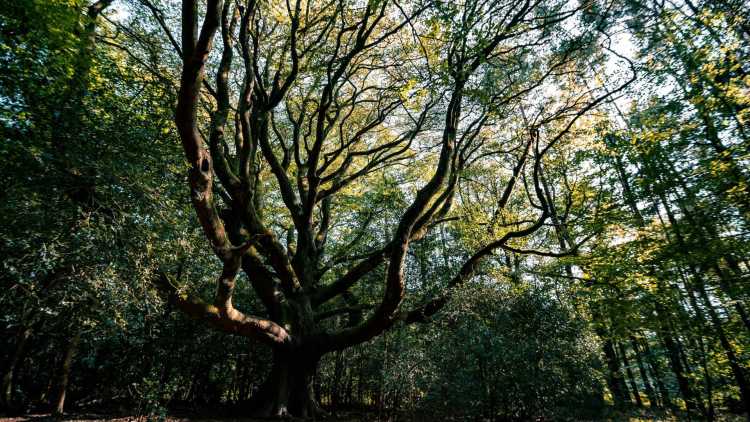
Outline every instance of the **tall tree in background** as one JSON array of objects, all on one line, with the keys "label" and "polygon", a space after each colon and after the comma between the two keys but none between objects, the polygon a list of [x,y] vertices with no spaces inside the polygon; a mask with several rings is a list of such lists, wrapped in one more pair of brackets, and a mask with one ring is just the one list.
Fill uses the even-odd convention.
[{"label": "tall tree in background", "polygon": [[[11,410],[24,408],[28,395],[21,394],[26,359],[40,350],[52,349],[48,365],[37,365],[48,372],[39,399],[57,413],[62,413],[80,342],[87,345],[95,331],[119,318],[118,311],[112,311],[113,303],[124,303],[134,280],[144,275],[137,267],[148,254],[144,239],[160,237],[166,242],[180,231],[165,234],[163,212],[171,216],[170,230],[177,228],[168,193],[174,183],[169,166],[174,164],[174,137],[168,137],[170,100],[132,70],[124,67],[115,52],[101,48],[101,34],[107,32],[104,16],[110,9],[111,1],[45,3],[32,0],[3,5],[0,16],[3,57],[0,61],[0,134],[2,141],[0,152],[6,159],[0,174],[4,186],[1,210],[3,238],[0,244],[3,270],[0,276],[3,330],[8,339],[8,360],[3,362],[0,407]],[[137,170],[138,183],[131,177]]]},{"label": "tall tree in background", "polygon": [[745,346],[748,342],[747,319],[747,231],[747,164],[743,159],[747,154],[747,68],[747,33],[743,28],[743,6],[738,2],[714,3],[686,1],[684,5],[648,1],[629,3],[629,29],[638,48],[638,59],[643,63],[644,75],[641,81],[649,94],[635,97],[631,111],[612,106],[610,125],[616,127],[603,135],[602,157],[620,196],[622,217],[613,219],[626,241],[607,240],[592,256],[585,259],[592,277],[604,279],[620,289],[607,295],[621,307],[619,312],[607,312],[619,328],[611,337],[622,342],[630,335],[644,336],[644,345],[662,350],[687,410],[709,419],[714,418],[717,398],[750,412]]}]

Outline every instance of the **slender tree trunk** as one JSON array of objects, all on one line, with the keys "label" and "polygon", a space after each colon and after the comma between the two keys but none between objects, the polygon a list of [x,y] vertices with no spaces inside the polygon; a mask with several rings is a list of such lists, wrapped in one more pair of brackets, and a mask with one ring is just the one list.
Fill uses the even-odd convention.
[{"label": "slender tree trunk", "polygon": [[[736,293],[734,292],[731,284],[728,279],[726,272],[721,269],[717,262],[714,266],[715,271],[719,277],[720,286],[721,290],[735,303],[733,305],[743,324],[746,330],[750,331],[750,318]],[[737,276],[742,276],[740,271]]]},{"label": "slender tree trunk", "polygon": [[703,285],[698,285],[697,289],[703,301],[705,306],[726,356],[740,391],[741,398],[746,412],[750,415],[750,387],[744,374],[744,370],[740,364],[732,346],[727,337],[723,327],[723,324],[717,314]]},{"label": "slender tree trunk", "polygon": [[657,304],[657,318],[661,320],[663,324],[661,336],[663,343],[667,351],[672,370],[677,380],[680,392],[685,402],[688,413],[699,410],[699,407],[695,400],[695,396],[687,379],[680,355],[680,351],[678,346],[666,327],[662,318],[666,316],[663,311],[659,309],[661,306]]},{"label": "slender tree trunk", "polygon": [[625,407],[630,404],[629,393],[623,379],[620,369],[620,364],[615,352],[612,341],[607,339],[602,338],[603,342],[603,349],[608,369],[608,373],[607,380],[609,388],[612,394],[615,405],[619,407]]},{"label": "slender tree trunk", "polygon": [[[705,283],[698,269],[694,266],[690,266],[691,274],[695,280],[694,287],[699,294],[709,315],[714,330],[724,351],[737,384],[739,388],[742,402],[746,411],[750,416],[750,387],[747,382],[743,369],[739,364],[735,353],[733,347],[729,341],[723,328],[723,324],[718,316],[705,289]],[[675,234],[677,241],[680,246],[685,247],[686,243],[680,231],[675,218],[663,194],[662,193],[661,199]],[[705,318],[700,311],[697,304],[693,303],[697,313],[702,321]],[[691,291],[689,289],[690,296],[694,299]],[[690,288],[690,283],[685,284]]]},{"label": "slender tree trunk", "polygon": [[[690,376],[695,371],[691,365],[683,342],[679,335],[672,338],[675,342],[678,354],[683,366],[685,373],[691,386],[691,390],[695,401],[696,408],[701,414],[705,416],[706,412],[700,393],[695,388],[695,384]],[[692,336],[688,335],[685,338],[695,350],[697,346]],[[676,332],[674,326],[670,321],[670,325],[673,331]]]},{"label": "slender tree trunk", "polygon": [[18,331],[15,351],[14,352],[9,362],[5,373],[3,376],[1,392],[2,396],[0,399],[1,403],[5,409],[11,410],[13,407],[13,394],[15,374],[18,367],[24,356],[26,350],[26,346],[33,332],[33,328],[26,326],[21,326]]},{"label": "slender tree trunk", "polygon": [[663,378],[659,363],[651,350],[647,340],[644,338],[641,344],[645,353],[646,360],[647,360],[652,377],[655,381],[659,392],[662,407],[666,407],[674,410],[674,404],[671,399],[669,392],[666,388]]},{"label": "slender tree trunk", "polygon": [[[704,215],[698,215],[699,219],[696,218],[693,211],[684,205],[686,199],[678,198],[678,205],[681,211],[688,221],[698,233],[700,243],[708,241],[708,239],[719,239],[720,237],[718,230],[712,221]],[[728,277],[725,271],[721,269],[719,258],[715,261],[707,263],[707,267],[711,267],[715,272],[718,277],[720,289],[734,302],[734,307],[747,330],[750,331],[750,320],[744,307],[734,291],[732,287],[732,278]],[[685,243],[685,239],[664,196],[662,194],[661,199],[667,212],[669,220],[675,233],[677,243],[685,250],[690,250]],[[738,278],[744,276],[733,257],[729,254],[725,254],[724,258],[735,273]],[[672,168],[673,177],[678,178],[689,200],[695,202],[696,200],[689,187],[679,178],[676,170]],[[693,265],[691,272],[697,277],[703,279]]]},{"label": "slender tree trunk", "polygon": [[615,155],[615,159],[614,163],[623,192],[623,196],[627,205],[630,209],[636,222],[639,227],[645,227],[645,221],[637,205],[637,202],[629,181],[628,175],[623,164],[622,159],[619,155]]},{"label": "slender tree trunk", "polygon": [[727,171],[729,177],[722,177],[721,184],[718,194],[734,204],[741,213],[745,221],[750,221],[750,198],[746,195],[733,195],[729,192],[736,191],[736,187],[747,186],[749,180],[742,170],[741,165],[737,163],[727,149],[722,143],[719,137],[718,131],[714,124],[710,115],[702,104],[696,103],[697,109],[704,124],[706,137],[711,143],[716,153],[715,157],[726,165]]},{"label": "slender tree trunk", "polygon": [[53,414],[58,415],[62,415],[64,412],[64,408],[71,369],[81,336],[81,332],[79,328],[76,328],[76,332],[70,340],[64,354],[61,365],[53,407]]},{"label": "slender tree trunk", "polygon": [[626,374],[630,384],[632,394],[638,407],[643,407],[643,403],[638,389],[634,375],[630,367],[629,361],[627,358],[627,353],[626,349],[623,344],[618,342],[617,344],[619,349],[624,366],[625,366]]},{"label": "slender tree trunk", "polygon": [[340,350],[336,355],[334,367],[334,377],[331,381],[332,387],[331,394],[330,403],[333,408],[337,408],[341,403],[341,396],[342,386],[345,380],[343,376],[345,372],[343,354]]},{"label": "slender tree trunk", "polygon": [[708,366],[708,360],[705,345],[702,337],[698,337],[701,365],[704,372],[706,395],[708,403],[708,407],[706,415],[706,418],[711,421],[715,419],[715,410],[713,402],[713,383]]},{"label": "slender tree trunk", "polygon": [[654,408],[659,406],[658,398],[652,386],[650,381],[639,350],[638,344],[634,336],[630,336],[629,340],[635,356],[637,365],[643,382],[646,393],[650,403],[650,407]]}]

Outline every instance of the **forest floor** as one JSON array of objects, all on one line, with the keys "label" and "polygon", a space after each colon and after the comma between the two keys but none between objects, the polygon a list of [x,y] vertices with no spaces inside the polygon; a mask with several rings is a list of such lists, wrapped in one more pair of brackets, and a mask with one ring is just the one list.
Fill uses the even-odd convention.
[{"label": "forest floor", "polygon": [[[89,422],[144,422],[156,420],[167,422],[268,422],[268,419],[239,418],[215,418],[213,419],[185,417],[172,417],[168,416],[163,419],[150,419],[146,416],[131,416],[115,417],[107,415],[84,414],[78,415],[67,415],[61,419],[54,419],[49,414],[45,415],[28,415],[20,417],[8,418],[0,417],[0,422],[31,422],[54,421]],[[344,422],[359,422],[363,421],[370,422],[381,421],[394,422],[396,421],[407,422],[425,421],[422,419],[415,420],[403,419],[378,419],[376,415],[370,416],[361,416],[355,417],[343,417],[327,418],[323,421]],[[662,419],[631,417],[616,418],[610,417],[609,418],[599,419],[595,421],[621,421],[636,422],[655,421],[666,422],[679,421],[683,419],[673,417]],[[735,415],[715,419],[718,421],[739,422],[747,419]],[[287,419],[287,421],[294,421],[298,419]]]},{"label": "forest floor", "polygon": [[[230,417],[209,417],[198,414],[193,415],[181,413],[162,417],[126,415],[100,414],[88,412],[66,414],[63,418],[54,418],[49,414],[37,413],[8,418],[0,416],[0,422],[33,422],[56,421],[87,422],[145,422],[152,421],[175,422],[269,422],[269,419]],[[346,412],[321,419],[326,422],[428,422],[439,420],[449,421],[453,420],[458,421],[462,419],[446,418],[437,418],[433,415],[429,416],[411,415],[400,415],[396,417],[384,417],[375,412]],[[619,421],[638,422],[653,421],[666,422],[686,420],[682,417],[673,415],[658,415],[635,411],[631,414],[615,412],[606,417],[590,420],[593,421]],[[731,414],[719,414],[715,420],[725,422],[739,422],[748,420],[743,416]],[[290,418],[284,420],[290,422],[302,421],[302,419]],[[552,419],[538,419],[537,422],[544,422]],[[572,421],[581,419],[561,419]]]},{"label": "forest floor", "polygon": [[[175,422],[269,422],[269,419],[246,418],[230,417],[217,417],[213,418],[201,416],[169,415],[165,417],[157,417],[126,415],[113,415],[90,413],[73,413],[57,419],[48,414],[32,414],[8,418],[0,417],[0,422],[32,422],[59,421],[82,422],[143,422],[152,421]],[[339,416],[328,417],[323,420],[329,422],[385,421],[389,421],[389,419],[379,419],[377,414],[348,414]],[[303,419],[292,418],[283,420],[290,422]],[[397,420],[406,422],[406,419],[398,418]]]},{"label": "forest floor", "polygon": [[[48,413],[30,414],[8,418],[0,416],[0,422],[44,422],[48,421],[93,422],[148,422],[152,421],[175,422],[269,422],[269,419],[234,417],[221,416],[217,417],[210,417],[200,414],[190,415],[181,413],[163,417],[157,416],[116,415],[110,414],[99,414],[91,412],[65,414],[63,418],[54,418]],[[348,412],[318,420],[328,422],[355,422],[364,421],[373,422],[377,421],[388,422],[402,421],[407,422],[428,422],[436,419],[412,418],[403,417],[393,418],[382,418],[376,413]],[[289,418],[285,422],[303,421],[303,419]]]},{"label": "forest floor", "polygon": [[[48,414],[37,414],[11,418],[4,418],[0,417],[0,422],[32,422],[55,421],[88,422],[144,422],[156,420],[167,422],[268,422],[268,419],[241,418],[215,418],[172,416],[167,416],[163,419],[159,418],[151,419],[147,416],[119,416],[88,414],[72,414],[60,419],[55,419]],[[349,418],[326,418],[325,421],[340,422],[369,421],[374,421],[378,418],[347,417]],[[285,419],[285,421],[293,421],[296,419]]]}]

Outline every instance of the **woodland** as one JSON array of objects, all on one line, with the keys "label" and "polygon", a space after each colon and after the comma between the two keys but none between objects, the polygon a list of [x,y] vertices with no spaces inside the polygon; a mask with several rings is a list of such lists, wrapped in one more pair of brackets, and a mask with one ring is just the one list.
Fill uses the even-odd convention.
[{"label": "woodland", "polygon": [[631,420],[746,420],[750,413],[750,4],[741,0],[16,0],[0,5],[0,417],[84,417],[166,420],[176,417],[410,421]]}]

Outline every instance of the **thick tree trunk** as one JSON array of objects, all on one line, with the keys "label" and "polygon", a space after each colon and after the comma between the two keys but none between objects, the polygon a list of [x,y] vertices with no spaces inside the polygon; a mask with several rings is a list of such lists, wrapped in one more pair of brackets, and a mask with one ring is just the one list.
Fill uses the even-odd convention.
[{"label": "thick tree trunk", "polygon": [[260,417],[314,417],[325,413],[315,398],[313,382],[320,356],[308,353],[279,351],[277,349],[274,353],[274,362],[271,372],[252,401],[253,415]]}]

